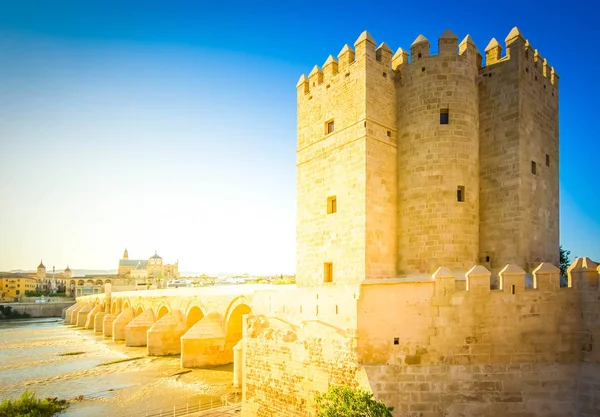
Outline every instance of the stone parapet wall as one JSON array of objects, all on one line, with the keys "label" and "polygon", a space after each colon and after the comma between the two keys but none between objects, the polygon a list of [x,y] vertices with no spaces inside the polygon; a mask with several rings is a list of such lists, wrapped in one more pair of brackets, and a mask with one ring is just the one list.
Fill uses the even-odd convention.
[{"label": "stone parapet wall", "polygon": [[319,292],[330,291],[330,297],[317,297],[320,311],[333,309],[327,303],[336,302],[350,315],[334,324],[335,316],[299,315],[275,307],[271,316],[258,314],[258,308],[248,317],[243,340],[243,416],[279,415],[310,416],[315,412],[314,395],[336,384],[365,387],[395,409],[394,416],[445,417],[474,416],[499,417],[508,416],[531,417],[600,416],[600,348],[594,344],[600,328],[600,296],[596,266],[588,259],[576,261],[569,271],[569,286],[561,288],[558,268],[544,263],[533,271],[534,289],[525,286],[525,271],[515,265],[508,265],[500,271],[500,290],[490,290],[490,272],[482,266],[473,267],[466,275],[466,283],[446,268],[440,268],[432,278],[413,281],[402,279],[368,280],[363,283],[357,297],[353,289],[339,292],[334,299],[335,288],[313,288],[293,292],[293,303],[305,304],[313,301]]},{"label": "stone parapet wall", "polygon": [[524,417],[563,417],[570,416],[575,402],[578,383],[578,364],[527,363],[515,364],[493,363],[482,365],[382,365],[364,366],[374,394],[389,406],[395,406],[395,416],[446,417],[478,416],[493,417],[515,416]]},{"label": "stone parapet wall", "polygon": [[326,391],[329,385],[345,385],[356,386],[360,371],[353,338],[345,335],[343,330],[316,322],[301,327],[283,325],[276,319],[270,319],[259,316],[247,316],[248,324],[243,347],[243,401],[242,416],[307,416],[315,408],[314,396],[318,392]]}]

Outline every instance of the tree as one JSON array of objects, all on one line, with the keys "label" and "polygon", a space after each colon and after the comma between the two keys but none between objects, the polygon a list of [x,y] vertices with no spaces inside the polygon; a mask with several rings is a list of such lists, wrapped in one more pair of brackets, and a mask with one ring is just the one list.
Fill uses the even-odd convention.
[{"label": "tree", "polygon": [[564,249],[561,244],[560,249],[560,268],[561,276],[567,277],[567,270],[570,265],[571,261],[569,257],[571,253],[569,250]]},{"label": "tree", "polygon": [[318,407],[318,417],[392,417],[393,407],[388,407],[380,401],[375,400],[372,393],[360,388],[354,391],[351,387],[339,386],[331,386],[326,393],[317,394],[316,399]]}]

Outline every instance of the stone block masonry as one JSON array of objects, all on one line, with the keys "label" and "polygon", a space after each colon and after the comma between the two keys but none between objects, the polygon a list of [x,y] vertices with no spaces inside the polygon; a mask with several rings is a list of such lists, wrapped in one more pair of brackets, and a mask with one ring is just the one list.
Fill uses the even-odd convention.
[{"label": "stone block masonry", "polygon": [[[410,54],[400,48],[394,56],[385,42],[378,46],[368,32],[362,32],[352,49],[346,44],[336,59],[329,55],[322,69],[317,66],[297,83],[298,117],[297,168],[297,281],[300,286],[322,285],[327,268],[334,281],[349,283],[372,279],[431,273],[441,264],[462,271],[474,264],[483,264],[495,274],[508,263],[520,264],[529,272],[541,262],[558,263],[559,244],[558,225],[558,75],[515,27],[506,38],[506,56],[495,39],[486,47],[486,64],[469,34],[461,41],[447,29],[438,40],[438,55],[430,54],[430,42],[421,34],[410,47]],[[336,211],[329,210],[328,201],[336,199]]]},{"label": "stone block masonry", "polygon": [[[440,417],[445,416],[527,417],[600,416],[600,350],[594,341],[600,329],[600,297],[597,265],[585,258],[575,262],[570,270],[571,286],[561,288],[558,268],[546,262],[534,269],[534,288],[527,287],[525,270],[511,263],[500,271],[501,289],[490,289],[491,272],[482,266],[474,266],[461,278],[447,268],[440,268],[428,279],[415,280],[403,279],[367,280],[357,287],[343,285],[297,289],[293,301],[281,293],[281,300],[267,311],[257,306],[249,317],[243,340],[243,416],[279,415],[310,416],[315,414],[314,395],[333,385],[363,386],[395,409],[394,416]],[[309,302],[315,304],[313,308],[303,309]]]}]

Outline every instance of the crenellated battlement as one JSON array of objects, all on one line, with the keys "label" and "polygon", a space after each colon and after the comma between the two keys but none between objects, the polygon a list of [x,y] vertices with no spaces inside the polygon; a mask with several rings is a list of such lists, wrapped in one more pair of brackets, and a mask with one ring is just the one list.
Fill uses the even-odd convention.
[{"label": "crenellated battlement", "polygon": [[438,38],[438,55],[431,55],[429,40],[421,34],[413,42],[410,47],[410,53],[400,47],[394,53],[387,43],[383,42],[378,46],[368,31],[362,32],[355,42],[353,50],[348,44],[344,45],[338,56],[337,61],[331,54],[320,69],[319,65],[314,66],[307,78],[303,73],[297,84],[299,94],[307,94],[322,84],[329,85],[342,73],[346,76],[353,65],[357,63],[378,62],[382,69],[397,69],[431,56],[438,56],[457,55],[474,58],[481,67],[481,55],[469,34],[459,43],[458,37],[448,29]]},{"label": "crenellated battlement", "polygon": [[531,46],[530,42],[523,36],[518,28],[514,27],[505,38],[505,54],[502,55],[503,48],[495,38],[492,38],[485,49],[485,67],[489,67],[499,63],[514,59],[523,58],[525,63],[525,70],[528,74],[530,71],[535,72],[535,80],[537,81],[539,75],[547,80],[553,86],[558,87],[558,75],[553,67],[551,67],[546,59],[542,57],[539,51]]}]

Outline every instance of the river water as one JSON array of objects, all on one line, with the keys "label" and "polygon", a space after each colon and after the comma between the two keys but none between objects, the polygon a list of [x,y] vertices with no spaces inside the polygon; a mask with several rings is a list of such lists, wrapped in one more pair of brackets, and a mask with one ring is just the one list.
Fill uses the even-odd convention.
[{"label": "river water", "polygon": [[[0,320],[0,398],[15,398],[27,389],[42,397],[50,396],[74,400],[64,416],[142,416],[188,404],[195,404],[218,400],[232,391],[232,366],[182,372],[179,363],[179,356],[165,357],[146,357],[146,348],[135,348],[125,347],[123,342],[117,342],[95,335],[93,331],[64,326],[61,319]],[[128,358],[138,359],[111,364],[105,363]],[[63,355],[71,352],[82,352],[76,355]]]}]

